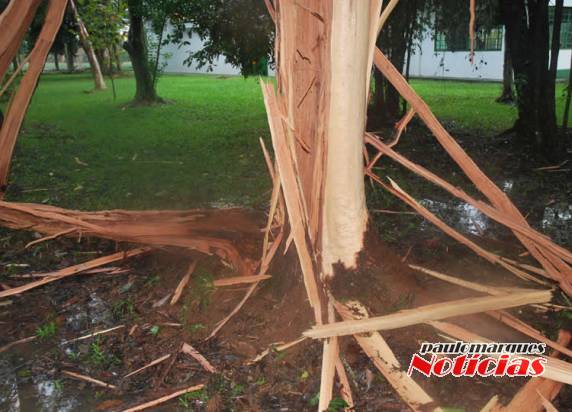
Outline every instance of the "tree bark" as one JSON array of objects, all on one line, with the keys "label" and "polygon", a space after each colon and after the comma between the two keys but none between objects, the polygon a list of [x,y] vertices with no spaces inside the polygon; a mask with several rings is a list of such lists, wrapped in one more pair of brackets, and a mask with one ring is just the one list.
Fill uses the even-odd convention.
[{"label": "tree bark", "polygon": [[570,109],[570,105],[572,98],[572,53],[571,56],[568,83],[566,90],[566,98],[564,111],[563,118],[562,128],[563,128],[565,133],[568,126],[569,117]]},{"label": "tree bark", "polygon": [[153,81],[152,71],[150,67],[144,23],[143,17],[141,13],[141,4],[140,0],[128,0],[128,5],[130,25],[128,35],[128,40],[124,44],[124,48],[129,54],[135,76],[136,84],[136,91],[133,104],[152,104],[162,101],[157,95]]},{"label": "tree bark", "polygon": [[112,47],[113,60],[114,60],[115,65],[115,69],[117,73],[121,73],[122,72],[122,68],[121,63],[119,51],[118,47],[114,44]]},{"label": "tree bark", "polygon": [[[555,87],[556,67],[559,48],[560,23],[562,14],[562,10],[555,14],[552,48],[550,53],[549,39],[548,0],[541,0],[534,2],[525,2],[525,0],[503,0],[501,4],[503,17],[509,40],[509,47],[515,75],[515,83],[518,101],[518,117],[514,127],[524,144],[532,145],[537,150],[552,158],[557,158],[563,155],[564,137],[558,130],[556,126],[555,107]],[[558,0],[557,7],[562,4],[562,0]],[[551,53],[553,58],[549,59]]]},{"label": "tree bark", "polygon": [[68,72],[71,73],[75,71],[75,66],[74,57],[75,57],[69,45],[67,43],[65,46],[65,53],[67,69]]},{"label": "tree bark", "polygon": [[86,28],[80,16],[74,1],[70,0],[69,3],[75,17],[78,28],[80,40],[89,62],[94,80],[95,90],[103,90],[107,89],[103,76],[99,62],[96,56]]},{"label": "tree bark", "polygon": [[503,82],[501,95],[496,99],[497,102],[502,103],[513,103],[515,99],[514,92],[514,75],[509,45],[508,30],[505,30],[504,39],[504,51],[503,74]]},{"label": "tree bark", "polygon": [[329,112],[327,130],[327,155],[322,227],[322,256],[323,270],[326,275],[333,274],[332,264],[340,262],[346,267],[355,267],[357,254],[363,248],[363,238],[367,223],[367,217],[363,171],[363,141],[366,120],[367,78],[369,67],[370,6],[369,2],[333,0],[330,57],[330,91]]},{"label": "tree bark", "polygon": [[54,52],[53,55],[55,67],[55,69],[58,73],[60,70],[58,56],[58,54]]}]

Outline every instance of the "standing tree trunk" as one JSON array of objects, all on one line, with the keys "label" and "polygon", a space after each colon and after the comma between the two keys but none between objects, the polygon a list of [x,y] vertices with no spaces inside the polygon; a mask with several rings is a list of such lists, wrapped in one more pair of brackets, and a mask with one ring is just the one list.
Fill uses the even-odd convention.
[{"label": "standing tree trunk", "polygon": [[496,100],[497,102],[502,103],[510,104],[514,102],[515,98],[514,93],[514,75],[509,45],[508,30],[505,30],[504,39],[504,51],[503,74],[503,78],[502,91],[500,96]]},{"label": "standing tree trunk", "polygon": [[115,65],[115,69],[117,73],[121,73],[122,71],[122,69],[120,57],[119,50],[116,44],[113,44],[112,49],[113,60]]},{"label": "standing tree trunk", "polygon": [[[555,88],[556,66],[559,48],[560,24],[562,16],[562,0],[558,0],[555,16],[552,47],[550,52],[549,38],[548,0],[540,0],[533,2],[522,0],[503,0],[501,4],[504,23],[508,34],[511,57],[514,70],[518,105],[518,118],[515,124],[514,129],[522,139],[523,143],[534,146],[537,150],[552,158],[561,157],[564,153],[565,136],[559,132],[556,126],[555,107]],[[549,59],[551,53],[553,58]]]},{"label": "standing tree trunk", "polygon": [[128,40],[123,44],[130,57],[136,81],[136,91],[133,104],[151,104],[163,101],[157,95],[149,62],[148,50],[143,17],[141,11],[141,0],[128,0],[128,5],[130,25],[128,35]]},{"label": "standing tree trunk", "polygon": [[562,128],[564,129],[565,134],[568,127],[569,116],[570,110],[570,105],[572,98],[572,53],[571,56],[568,83],[566,90],[566,98],[564,111],[563,118]]},{"label": "standing tree trunk", "polygon": [[75,70],[75,63],[74,61],[75,57],[70,45],[66,44],[65,47],[65,55],[66,59],[67,71],[72,74]]},{"label": "standing tree trunk", "polygon": [[55,69],[58,73],[60,70],[59,63],[58,54],[54,52],[53,55],[55,67]]},{"label": "standing tree trunk", "polygon": [[101,70],[98,60],[96,56],[86,28],[79,14],[74,1],[70,0],[70,5],[74,14],[78,28],[80,41],[88,59],[91,68],[95,86],[95,90],[104,90],[107,88]]}]

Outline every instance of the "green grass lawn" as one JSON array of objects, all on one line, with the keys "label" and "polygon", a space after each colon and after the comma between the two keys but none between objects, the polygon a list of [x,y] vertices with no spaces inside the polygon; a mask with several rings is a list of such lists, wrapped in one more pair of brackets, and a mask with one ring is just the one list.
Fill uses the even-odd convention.
[{"label": "green grass lawn", "polygon": [[[265,204],[270,186],[257,138],[262,135],[268,142],[268,131],[262,99],[257,79],[251,78],[196,75],[161,77],[158,86],[159,94],[171,103],[163,106],[131,108],[125,106],[134,95],[134,80],[130,77],[116,79],[117,101],[113,100],[111,84],[106,92],[89,93],[93,84],[88,74],[70,75],[43,75],[33,100],[17,147],[10,180],[12,185],[7,199],[40,202],[83,209],[122,208],[184,208],[218,204],[230,204],[256,206]],[[515,108],[494,103],[500,84],[442,81],[414,80],[413,85],[432,107],[438,117],[461,127],[482,131],[483,138],[511,126],[515,115]]]}]

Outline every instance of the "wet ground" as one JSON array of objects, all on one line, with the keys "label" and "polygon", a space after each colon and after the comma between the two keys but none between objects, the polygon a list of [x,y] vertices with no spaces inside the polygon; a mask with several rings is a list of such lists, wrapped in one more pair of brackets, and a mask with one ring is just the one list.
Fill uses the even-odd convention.
[{"label": "wet ground", "polygon": [[[35,338],[0,353],[0,411],[120,410],[198,383],[206,383],[205,389],[173,400],[154,410],[188,410],[291,411],[314,410],[319,386],[321,344],[307,340],[284,352],[274,352],[258,363],[249,366],[247,362],[274,342],[294,340],[313,323],[298,269],[291,265],[292,255],[278,260],[271,271],[272,277],[214,339],[205,340],[219,320],[223,319],[243,297],[248,285],[214,288],[213,281],[234,274],[216,259],[165,249],[109,267],[107,272],[77,276],[0,301],[0,347],[22,338]],[[343,298],[359,293],[378,314],[389,313],[439,297],[443,300],[459,298],[468,293],[403,269],[404,263],[415,263],[490,285],[524,285],[521,281],[477,257],[416,215],[380,189],[369,187],[368,199],[374,229],[384,242],[367,253],[375,263],[366,265],[361,277],[372,284],[366,297],[361,284],[345,289]],[[517,204],[533,225],[569,249],[572,245],[572,163],[556,169],[535,170],[552,164],[518,150],[505,140],[460,133],[460,143]],[[37,234],[0,229],[0,286],[13,287],[30,280],[23,275],[48,272],[129,247],[106,241],[59,239],[25,249],[27,243],[37,238]],[[382,176],[388,175],[433,212],[486,248],[525,263],[532,263],[509,231],[500,227],[473,208],[455,200],[387,160],[380,161],[378,172]],[[343,357],[357,401],[356,411],[408,410],[387,383],[350,339],[342,339]],[[479,410],[494,393],[507,401],[525,381],[471,380],[419,380],[425,389],[447,407],[468,411]],[[466,180],[424,130],[412,126],[398,147],[399,151],[477,196]],[[384,333],[399,360],[405,365],[422,340],[439,338],[425,326]],[[570,328],[570,311],[542,313],[525,310],[514,312],[553,338],[558,328]],[[169,299],[192,259],[199,260],[191,282],[176,305],[169,305]],[[210,361],[218,373],[207,373],[194,359],[179,351],[183,343],[191,344]],[[70,378],[64,371],[76,372],[116,386],[114,390]],[[571,410],[572,397],[568,386],[554,403],[560,411]],[[493,338],[516,338],[504,330],[482,329],[478,332]],[[168,354],[167,360],[129,377],[124,376]],[[115,327],[115,331],[77,341],[73,339]],[[557,302],[568,307],[572,304],[558,293]]]}]

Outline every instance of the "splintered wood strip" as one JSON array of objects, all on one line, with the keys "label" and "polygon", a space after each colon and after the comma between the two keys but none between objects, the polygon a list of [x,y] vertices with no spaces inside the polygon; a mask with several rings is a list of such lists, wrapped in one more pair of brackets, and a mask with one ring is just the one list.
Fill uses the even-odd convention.
[{"label": "splintered wood strip", "polygon": [[311,253],[310,245],[307,241],[307,215],[303,206],[302,193],[295,168],[296,163],[286,141],[286,135],[277,103],[275,91],[272,86],[261,81],[261,85],[277,163],[284,196],[292,233],[302,269],[304,282],[310,303],[314,311],[314,315],[317,323],[322,323],[322,305],[318,289],[318,282]]},{"label": "splintered wood strip", "polygon": [[[546,410],[548,412],[559,412],[549,400],[545,398],[538,388],[537,391],[536,391],[541,401],[542,405]],[[530,408],[526,410],[530,411]]]},{"label": "splintered wood strip", "polygon": [[[544,374],[542,375],[542,379],[548,379],[552,381],[564,383],[568,384],[572,384],[572,364],[550,357],[545,357],[546,361]],[[484,343],[490,343],[492,341],[467,330],[455,324],[439,321],[428,321],[427,324],[444,333],[453,337],[453,338],[467,342]],[[530,356],[524,355],[518,355],[527,358],[531,358]],[[492,354],[490,355],[493,356],[498,357],[498,355]],[[536,380],[541,378],[532,378]]]},{"label": "splintered wood strip", "polygon": [[340,391],[341,398],[349,405],[343,410],[348,411],[352,411],[355,405],[353,397],[349,380],[346,371],[342,362],[339,356],[336,363],[336,373],[338,377],[341,386]]},{"label": "splintered wood strip", "polygon": [[145,247],[130,250],[125,252],[120,252],[110,255],[102,257],[57,271],[53,275],[45,277],[37,281],[31,282],[21,286],[13,288],[0,292],[0,298],[16,295],[61,279],[78,274],[87,270],[114,262],[132,257],[149,252],[152,248]]},{"label": "splintered wood strip", "polygon": [[222,328],[242,307],[253,293],[258,285],[258,283],[254,283],[247,291],[243,298],[238,304],[224,319],[219,322],[215,328],[211,333],[205,340],[212,339]]},{"label": "splintered wood strip", "polygon": [[[397,359],[386,342],[378,332],[374,332],[370,334],[355,334],[354,338],[374,364],[391,385],[397,393],[412,410],[422,412],[432,407],[434,411],[441,411],[441,408],[432,406],[435,402],[416,382],[403,371]],[[369,318],[366,308],[358,302],[352,301],[344,305],[338,302],[335,303],[336,310],[345,321]]]},{"label": "splintered wood strip", "polygon": [[254,275],[252,276],[240,276],[220,279],[214,280],[213,285],[216,287],[221,287],[242,284],[257,283],[264,280],[270,279],[272,277],[269,275]]},{"label": "splintered wood strip", "polygon": [[0,37],[0,79],[3,78],[10,64],[15,57],[33,19],[41,0],[21,0],[19,1],[11,1],[6,8],[0,15],[0,32],[3,34]]},{"label": "splintered wood strip", "polygon": [[470,12],[469,28],[470,40],[470,63],[472,64],[474,63],[475,47],[475,10],[476,0],[470,0],[469,10]]},{"label": "splintered wood strip", "polygon": [[[422,166],[411,161],[374,137],[370,132],[366,136],[366,142],[374,147],[382,153],[404,166],[413,172],[421,176],[447,191],[456,197],[476,208],[490,218],[527,237],[532,239],[536,242],[561,258],[566,259],[572,258],[572,254],[565,249],[553,243],[544,235],[527,225],[523,225],[516,222],[485,202],[479,201],[470,196],[465,192],[436,175]],[[510,263],[516,264],[531,271],[547,277],[552,277],[543,270],[527,265],[522,265],[508,259],[504,259]]]},{"label": "splintered wood strip", "polygon": [[272,351],[281,352],[290,348],[298,344],[307,339],[306,337],[302,337],[290,342],[285,344],[281,344],[277,343],[270,345],[270,347],[259,354],[253,359],[246,364],[253,364],[258,362],[264,358]]},{"label": "splintered wood strip", "polygon": [[170,358],[172,354],[167,354],[163,356],[152,361],[146,365],[134,371],[129,373],[123,377],[125,379],[132,376],[137,374],[145,370],[162,362]]},{"label": "splintered wood strip", "polygon": [[304,335],[314,339],[335,336],[342,336],[370,332],[374,331],[395,329],[430,321],[507,308],[547,302],[552,298],[552,290],[531,290],[525,292],[515,293],[499,296],[492,296],[469,298],[434,304],[419,307],[405,310],[389,315],[358,320],[343,321],[325,325],[315,325],[312,329],[305,331]]},{"label": "splintered wood strip", "polygon": [[37,244],[50,240],[56,239],[57,238],[74,232],[78,230],[75,228],[70,228],[52,235],[48,236],[32,241],[27,244],[26,244],[24,248],[26,249]]},{"label": "splintered wood strip", "polygon": [[0,129],[0,198],[3,197],[6,188],[9,169],[11,160],[17,137],[19,132],[26,112],[39,77],[43,69],[48,54],[51,48],[56,35],[59,30],[66,8],[67,0],[50,0],[42,29],[29,56],[29,64],[27,72],[23,77],[16,92],[11,101],[2,126]]},{"label": "splintered wood strip", "polygon": [[84,381],[109,389],[113,389],[114,390],[118,388],[115,386],[99,380],[77,373],[71,371],[63,370],[62,373],[73,378]]},{"label": "splintered wood strip", "polygon": [[122,329],[126,326],[124,325],[121,325],[103,330],[97,331],[80,337],[64,341],[62,344],[67,344],[91,338],[97,336],[109,333],[117,330]]},{"label": "splintered wood strip", "polygon": [[385,189],[409,205],[418,213],[438,227],[445,233],[462,244],[468,247],[476,253],[492,263],[500,265],[523,280],[528,280],[542,285],[546,285],[546,283],[523,271],[501,260],[499,256],[486,250],[457,231],[448,225],[420,204],[402,189],[394,182],[390,180],[392,186],[384,184],[376,174],[369,174],[375,181]]},{"label": "splintered wood strip", "polygon": [[[376,66],[401,95],[411,106],[432,132],[441,145],[474,184],[490,201],[494,207],[505,214],[519,224],[529,226],[526,220],[504,192],[500,189],[486,176],[439,122],[428,106],[411,87],[400,73],[377,47],[374,53],[374,62]],[[572,294],[572,268],[565,262],[572,263],[572,258],[564,259],[538,245],[538,239],[530,239],[523,236],[519,232],[514,232],[516,236],[521,242],[550,275],[556,279],[566,278],[561,280],[561,285],[567,293]]]},{"label": "splintered wood strip", "polygon": [[29,337],[17,340],[18,341],[11,342],[1,347],[0,348],[0,353],[2,353],[10,349],[15,346],[33,341],[38,337],[34,335]]},{"label": "splintered wood strip", "polygon": [[386,7],[384,9],[378,21],[378,26],[377,30],[378,34],[380,33],[387,20],[399,2],[399,0],[390,0]]},{"label": "splintered wood strip", "polygon": [[559,344],[544,336],[523,322],[508,313],[500,311],[491,311],[486,314],[497,320],[526,335],[534,339],[544,343],[548,346],[569,357],[572,357],[572,350],[568,349],[564,346]]},{"label": "splintered wood strip", "polygon": [[198,384],[172,393],[151,401],[129,408],[122,411],[123,412],[134,412],[147,409],[158,405],[168,401],[182,395],[186,393],[192,392],[200,390],[204,388],[204,384]]},{"label": "splintered wood strip", "polygon": [[20,63],[17,68],[17,69],[13,71],[13,72],[9,78],[5,83],[0,91],[0,99],[8,89],[9,87],[17,77],[20,72],[21,72],[23,68],[27,63],[31,55],[27,55]]},{"label": "splintered wood strip", "polygon": [[[323,345],[320,386],[318,411],[326,411],[329,407],[330,402],[332,399],[336,373],[336,364],[340,361],[338,339],[337,337],[331,337],[324,340]],[[331,323],[335,322],[335,314],[331,296],[328,299],[328,322]]]},{"label": "splintered wood strip", "polygon": [[193,260],[189,266],[188,270],[179,283],[170,302],[170,305],[175,305],[180,298],[182,294],[184,289],[187,285],[190,280],[190,278],[196,267],[198,261]]},{"label": "splintered wood strip", "polygon": [[180,351],[194,358],[207,372],[212,373],[216,373],[215,367],[201,354],[192,346],[184,342]]},{"label": "splintered wood strip", "polygon": [[83,235],[157,246],[172,246],[192,249],[209,255],[216,254],[222,259],[230,262],[237,271],[244,274],[252,274],[252,269],[238,248],[240,245],[233,241],[239,232],[256,236],[260,235],[260,228],[255,220],[239,209],[198,209],[182,211],[167,210],[163,211],[143,211],[109,210],[93,212],[84,212],[64,209],[47,205],[0,201],[0,225],[16,229],[32,230],[50,235],[74,228]]}]

